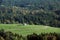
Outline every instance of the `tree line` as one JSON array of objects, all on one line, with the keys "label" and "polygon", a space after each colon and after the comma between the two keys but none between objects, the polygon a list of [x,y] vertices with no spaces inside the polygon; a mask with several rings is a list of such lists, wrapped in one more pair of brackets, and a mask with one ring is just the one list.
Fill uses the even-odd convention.
[{"label": "tree line", "polygon": [[30,24],[41,25],[45,25],[57,27],[60,27],[60,10],[55,10],[51,11],[42,9],[42,8],[38,10],[31,10],[19,7],[14,6],[10,7],[11,6],[7,7],[3,5],[1,6],[0,7],[0,24],[20,24],[18,23],[24,24],[22,23]]}]

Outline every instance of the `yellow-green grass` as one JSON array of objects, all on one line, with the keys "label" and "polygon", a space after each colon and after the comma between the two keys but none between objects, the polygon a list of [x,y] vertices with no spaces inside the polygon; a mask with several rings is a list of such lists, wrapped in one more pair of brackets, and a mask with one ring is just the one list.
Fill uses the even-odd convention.
[{"label": "yellow-green grass", "polygon": [[53,34],[53,32],[60,33],[60,28],[56,28],[48,26],[38,25],[26,25],[14,24],[0,24],[0,29],[4,29],[6,31],[11,31],[11,32],[19,34],[24,36],[29,34],[36,33],[38,34],[43,33],[48,33],[52,32]]}]

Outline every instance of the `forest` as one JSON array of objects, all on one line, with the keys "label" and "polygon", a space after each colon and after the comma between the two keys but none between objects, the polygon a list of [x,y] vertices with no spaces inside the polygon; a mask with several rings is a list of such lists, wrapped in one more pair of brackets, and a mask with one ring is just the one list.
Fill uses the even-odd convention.
[{"label": "forest", "polygon": [[34,0],[24,0],[26,1],[22,0],[17,0],[19,1],[15,0],[0,0],[0,24],[24,24],[25,23],[31,25],[47,25],[53,27],[60,27],[60,0],[36,0],[38,1]]}]

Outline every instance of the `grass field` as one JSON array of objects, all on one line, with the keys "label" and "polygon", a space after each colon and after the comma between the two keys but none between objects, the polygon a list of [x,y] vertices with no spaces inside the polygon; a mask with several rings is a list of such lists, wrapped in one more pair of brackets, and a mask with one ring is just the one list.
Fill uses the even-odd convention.
[{"label": "grass field", "polygon": [[39,25],[26,25],[14,24],[0,24],[0,29],[4,29],[6,31],[10,31],[14,33],[21,34],[19,35],[23,34],[21,35],[26,35],[34,33],[40,34],[41,33],[48,33],[52,32],[53,34],[53,32],[60,33],[60,28],[56,28],[47,26]]}]

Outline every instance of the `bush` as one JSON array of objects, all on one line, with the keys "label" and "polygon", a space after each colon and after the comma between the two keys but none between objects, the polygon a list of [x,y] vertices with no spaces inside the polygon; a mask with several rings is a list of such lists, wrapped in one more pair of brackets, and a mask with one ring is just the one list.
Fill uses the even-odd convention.
[{"label": "bush", "polygon": [[15,33],[15,34],[9,31],[5,32],[2,28],[2,30],[0,30],[0,40],[60,40],[60,34],[53,32],[55,33],[43,33],[45,34],[42,33],[38,35],[35,33],[25,36],[25,37],[21,35]]}]

